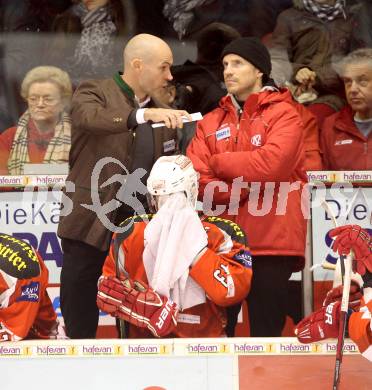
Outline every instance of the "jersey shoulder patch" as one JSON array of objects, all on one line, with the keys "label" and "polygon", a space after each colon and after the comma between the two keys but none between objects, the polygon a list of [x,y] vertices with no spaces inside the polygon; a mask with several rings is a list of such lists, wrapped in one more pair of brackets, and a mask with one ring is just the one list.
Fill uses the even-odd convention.
[{"label": "jersey shoulder patch", "polygon": [[142,222],[147,222],[151,220],[154,216],[154,214],[144,214],[140,215],[137,215],[127,218],[122,222],[120,223],[119,227],[125,231],[118,233],[114,235],[112,243],[114,246],[114,248],[115,256],[118,252],[118,250],[122,242],[128,238],[133,232],[135,223]]},{"label": "jersey shoulder patch", "polygon": [[26,242],[4,233],[0,233],[0,269],[9,275],[18,279],[30,279],[39,276],[41,272],[41,269],[38,257],[33,248]]},{"label": "jersey shoulder patch", "polygon": [[218,217],[214,216],[209,216],[202,220],[206,222],[210,223],[216,226],[228,234],[232,239],[233,240],[243,245],[247,246],[247,241],[246,236],[244,232],[240,227],[240,226],[232,221]]},{"label": "jersey shoulder patch", "polygon": [[115,234],[118,238],[120,235],[120,239],[123,240],[127,238],[133,231],[134,227],[134,224],[140,222],[147,222],[151,220],[154,216],[154,214],[144,214],[140,215],[135,215],[125,219],[125,220],[121,222],[119,226],[123,232]]}]

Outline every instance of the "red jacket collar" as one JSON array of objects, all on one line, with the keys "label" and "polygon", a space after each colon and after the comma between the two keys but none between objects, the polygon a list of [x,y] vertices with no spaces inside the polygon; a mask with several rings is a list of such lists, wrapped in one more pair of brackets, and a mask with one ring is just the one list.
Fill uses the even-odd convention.
[{"label": "red jacket collar", "polygon": [[351,108],[351,107],[347,105],[338,112],[339,113],[333,114],[337,116],[336,117],[334,124],[335,128],[347,133],[351,134],[365,140],[364,136],[359,130],[355,124],[354,119],[354,113]]},{"label": "red jacket collar", "polygon": [[[278,92],[276,91],[265,90],[260,92],[251,94],[247,99],[244,104],[244,112],[250,115],[257,111],[257,110],[263,106],[275,103],[286,101],[290,103],[292,102],[292,97],[288,89],[282,87]],[[234,104],[232,96],[229,94],[221,99],[220,103],[220,107],[226,110],[236,112],[236,105]]]}]

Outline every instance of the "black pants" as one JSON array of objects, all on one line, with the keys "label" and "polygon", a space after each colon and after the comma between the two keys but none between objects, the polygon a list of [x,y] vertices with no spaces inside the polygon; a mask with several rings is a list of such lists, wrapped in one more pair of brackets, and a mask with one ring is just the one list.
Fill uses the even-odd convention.
[{"label": "black pants", "polygon": [[234,337],[235,335],[235,329],[237,322],[239,313],[241,309],[242,305],[242,303],[238,303],[238,304],[231,306],[230,306],[226,308],[227,320],[227,324],[225,330],[226,335],[229,337]]},{"label": "black pants", "polygon": [[252,283],[250,292],[247,297],[248,309],[250,325],[250,335],[253,337],[280,337],[285,324],[288,306],[288,299],[289,279],[292,273],[294,263],[298,261],[298,257],[294,256],[253,256],[253,270]]},{"label": "black pants", "polygon": [[95,338],[98,324],[99,311],[96,304],[97,288],[97,281],[102,272],[102,267],[108,251],[101,251],[94,247],[83,242],[66,239],[62,239],[63,259],[63,264],[61,274],[61,282],[60,297],[61,309],[65,324],[67,336],[74,339],[79,338]]}]

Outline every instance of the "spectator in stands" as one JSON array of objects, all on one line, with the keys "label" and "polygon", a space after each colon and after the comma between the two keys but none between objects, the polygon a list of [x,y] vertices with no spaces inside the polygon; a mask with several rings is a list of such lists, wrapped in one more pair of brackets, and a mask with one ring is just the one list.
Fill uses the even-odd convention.
[{"label": "spectator in stands", "polygon": [[[72,209],[70,213],[61,217],[57,233],[62,238],[63,264],[61,275],[61,308],[65,322],[67,335],[72,338],[95,338],[98,321],[98,309],[96,304],[97,284],[110,243],[113,232],[125,218],[143,210],[133,210],[138,204],[138,184],[140,190],[147,188],[142,184],[128,181],[125,175],[139,168],[149,172],[155,160],[163,154],[174,154],[176,150],[176,127],[183,127],[182,116],[191,119],[186,111],[161,108],[152,98],[156,90],[166,87],[172,79],[170,70],[173,60],[173,55],[168,45],[160,38],[147,34],[139,34],[129,41],[124,50],[124,73],[118,72],[111,78],[99,80],[88,80],[81,83],[73,95],[71,115],[72,119],[73,135],[70,157],[70,173],[67,180],[75,184],[75,191],[65,196],[65,205],[72,203]],[[93,171],[103,162],[104,166],[96,179],[100,189],[94,187]],[[164,122],[167,127],[151,128],[151,122]],[[98,197],[101,206],[96,209],[92,203],[94,196]],[[104,158],[111,158],[110,162],[104,163]],[[131,176],[134,180],[142,177]]]},{"label": "spectator in stands", "polygon": [[70,0],[2,0],[0,8],[0,125],[0,133],[4,130],[16,123],[21,114],[25,111],[25,105],[19,94],[20,87],[24,76],[28,71],[37,66],[42,65],[46,65],[43,58],[48,37],[47,33],[50,29],[54,17],[65,9],[70,5]]},{"label": "spectator in stands", "polygon": [[70,4],[70,0],[3,0],[0,9],[0,30],[2,33],[17,32],[29,33],[30,32],[46,32],[50,31],[52,21],[56,15],[66,9]]},{"label": "spectator in stands", "polygon": [[321,144],[323,155],[324,169],[333,170],[372,170],[372,124],[372,48],[366,48],[353,51],[342,60],[339,67],[339,73],[344,82],[346,96],[348,104],[339,112],[325,119],[321,131]]},{"label": "spectator in stands", "polygon": [[71,142],[71,125],[68,110],[72,93],[71,81],[67,73],[56,67],[48,66],[41,66],[33,69],[26,74],[21,86],[21,96],[27,101],[28,109],[20,118],[17,126],[8,129],[0,135],[0,173],[5,174],[16,175],[23,174],[23,164],[28,163],[64,163],[68,161]]},{"label": "spectator in stands", "polygon": [[[272,31],[275,25],[275,21],[278,14],[291,5],[291,0],[195,0],[191,1],[177,0],[163,0],[163,16],[169,21],[172,26],[172,30],[177,33],[179,39],[181,39],[195,33],[211,23],[216,22],[223,23],[232,27],[238,31],[243,36],[255,36],[259,38]],[[142,10],[144,9],[146,0],[137,3],[142,4]],[[159,15],[151,15],[158,20]],[[169,28],[163,32],[169,34]],[[142,15],[140,10],[137,15]],[[160,25],[164,26],[164,20]],[[142,20],[140,25],[144,26]]]},{"label": "spectator in stands", "polygon": [[204,114],[217,107],[219,101],[226,93],[226,89],[223,83],[222,75],[221,54],[224,47],[233,40],[241,36],[233,27],[220,23],[212,23],[200,31],[196,36],[197,48],[197,58],[195,63],[189,60],[182,65],[176,66],[172,68],[172,73],[176,82],[185,86],[189,92],[190,97],[187,101],[188,105],[181,108],[191,112],[200,112]]},{"label": "spectator in stands", "polygon": [[305,171],[313,171],[322,170],[323,166],[322,161],[320,145],[320,138],[318,122],[315,116],[308,108],[301,104],[293,100],[292,103],[300,115],[303,123],[304,137],[304,144],[305,160],[304,165]]},{"label": "spectator in stands", "polygon": [[271,50],[273,65],[273,78],[280,86],[288,82],[293,83],[292,93],[300,103],[309,104],[309,108],[316,116],[320,125],[326,116],[330,115],[343,106],[342,84],[332,65],[335,59],[340,59],[350,51],[350,42],[353,25],[353,19],[343,0],[293,0],[293,6],[280,14],[278,18],[276,27],[272,35]]},{"label": "spectator in stands", "polygon": [[[187,153],[200,175],[199,199],[204,201],[204,207],[212,201],[216,205],[225,205],[224,216],[237,222],[246,233],[253,256],[253,281],[248,303],[251,331],[251,336],[280,336],[284,325],[287,311],[288,280],[293,272],[303,268],[306,232],[306,223],[301,211],[301,186],[307,180],[304,168],[304,131],[301,117],[293,105],[291,94],[285,89],[279,90],[269,77],[271,70],[270,55],[266,48],[257,38],[238,38],[225,47],[223,52],[224,78],[229,94],[221,99],[220,107],[207,114],[198,124],[196,134],[189,146]],[[286,199],[286,209],[278,213],[277,208],[280,202],[279,189],[279,182],[296,183]],[[272,183],[272,198],[263,202],[265,190]],[[242,177],[245,183],[234,188],[232,183]]]},{"label": "spectator in stands", "polygon": [[354,17],[355,22],[354,27],[352,33],[352,37],[351,46],[352,50],[359,48],[368,47],[372,47],[372,30],[371,26],[372,14],[372,2],[369,0],[358,0],[356,4],[352,6],[352,10]]},{"label": "spectator in stands", "polygon": [[82,0],[76,2],[63,13],[55,18],[52,28],[54,34],[45,57],[46,62],[63,68],[72,76],[74,85],[83,79],[105,77],[111,74],[118,69],[121,61],[121,50],[124,37],[130,36],[134,19],[127,1],[123,0]]}]

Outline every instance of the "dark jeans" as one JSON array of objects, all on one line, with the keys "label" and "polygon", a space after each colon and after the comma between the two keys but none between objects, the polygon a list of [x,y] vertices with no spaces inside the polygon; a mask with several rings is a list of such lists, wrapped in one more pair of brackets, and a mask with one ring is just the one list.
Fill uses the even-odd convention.
[{"label": "dark jeans", "polygon": [[83,242],[67,239],[62,239],[63,259],[63,264],[61,274],[61,284],[60,295],[61,309],[65,324],[67,336],[74,339],[81,338],[95,338],[98,324],[99,311],[96,304],[97,288],[97,281],[102,272],[102,267],[108,251],[101,251],[94,247]]},{"label": "dark jeans", "polygon": [[253,256],[253,272],[251,290],[247,297],[248,309],[250,325],[250,336],[255,337],[280,337],[284,326],[288,309],[288,299],[289,279],[292,273],[293,265],[298,261],[298,257],[294,256]]}]

